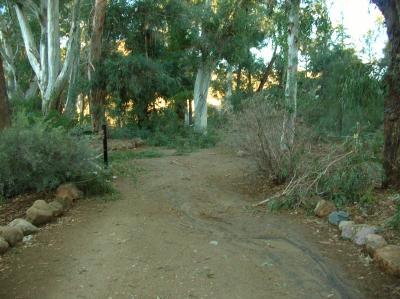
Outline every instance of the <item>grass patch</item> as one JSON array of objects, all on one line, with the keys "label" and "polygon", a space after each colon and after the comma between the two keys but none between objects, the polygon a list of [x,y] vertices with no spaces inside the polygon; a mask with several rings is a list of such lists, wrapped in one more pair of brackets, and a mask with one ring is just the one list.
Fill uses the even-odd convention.
[{"label": "grass patch", "polygon": [[119,151],[111,152],[110,155],[110,163],[138,159],[142,159],[159,158],[164,156],[164,154],[158,151],[152,150],[148,150],[144,151]]}]

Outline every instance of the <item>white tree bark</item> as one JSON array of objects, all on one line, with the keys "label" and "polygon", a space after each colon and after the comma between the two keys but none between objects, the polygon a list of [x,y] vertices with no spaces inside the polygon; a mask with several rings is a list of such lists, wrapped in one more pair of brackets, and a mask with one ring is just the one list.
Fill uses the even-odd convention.
[{"label": "white tree bark", "polygon": [[233,75],[233,71],[231,66],[228,66],[227,75],[227,85],[226,98],[230,98],[232,95],[232,91]]},{"label": "white tree bark", "polygon": [[70,73],[68,90],[67,99],[66,101],[64,113],[67,117],[72,118],[74,117],[76,111],[77,93],[77,83],[79,78],[80,60],[80,31],[79,31],[77,40],[75,43],[74,48],[74,52],[75,52],[73,56],[75,60],[72,67],[72,71]]},{"label": "white tree bark", "polygon": [[48,0],[47,5],[47,24],[48,62],[48,88],[52,90],[59,74],[60,70],[61,59],[60,50],[60,45],[59,8],[59,0]]},{"label": "white tree bark", "polygon": [[287,76],[285,91],[286,111],[283,123],[283,130],[281,140],[281,147],[286,149],[291,147],[293,145],[295,133],[295,124],[297,112],[297,80],[298,58],[298,42],[299,20],[300,0],[290,0],[290,7],[288,27],[288,53]]},{"label": "white tree bark", "polygon": [[19,90],[19,88],[16,71],[15,64],[15,56],[11,47],[6,37],[6,32],[0,29],[0,54],[2,55],[3,59],[4,70],[6,78],[8,95],[12,98]]},{"label": "white tree bark", "polygon": [[17,17],[20,27],[24,43],[27,56],[33,70],[37,77],[40,82],[42,78],[41,65],[39,59],[39,54],[36,48],[36,43],[34,37],[27,19],[24,13],[20,4],[16,4],[15,7]]},{"label": "white tree bark", "polygon": [[211,63],[202,61],[199,67],[196,78],[194,90],[194,103],[195,107],[194,116],[194,127],[197,132],[206,132],[207,128],[207,100],[210,82],[211,82],[212,65]]},{"label": "white tree bark", "polygon": [[[26,1],[19,1],[14,5],[22,34],[28,59],[37,79],[42,99],[42,110],[45,115],[51,110],[55,109],[58,99],[65,87],[70,74],[76,53],[74,48],[79,41],[79,22],[80,0],[73,0],[73,6],[72,19],[65,59],[61,65],[60,44],[59,5],[59,0],[40,0],[40,8],[32,1]],[[41,28],[40,41],[38,48],[31,28],[27,18],[27,11],[33,12]]]},{"label": "white tree bark", "polygon": [[[212,69],[212,65],[211,60],[207,51],[201,51],[200,63],[196,77],[194,89],[194,127],[195,131],[200,132],[206,133],[207,127],[207,100],[209,87],[211,80]],[[204,5],[204,9],[207,10],[211,9],[211,0],[205,0]],[[207,33],[204,29],[202,23],[200,26],[200,37],[204,37]]]}]

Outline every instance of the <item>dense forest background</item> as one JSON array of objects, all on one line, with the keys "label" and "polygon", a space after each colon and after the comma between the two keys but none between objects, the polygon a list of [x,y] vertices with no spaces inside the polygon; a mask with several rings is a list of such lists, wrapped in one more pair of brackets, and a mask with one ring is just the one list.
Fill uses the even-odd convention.
[{"label": "dense forest background", "polygon": [[[323,0],[286,1],[272,0],[184,0],[59,0],[0,0],[0,47],[3,70],[0,74],[0,83],[3,96],[0,105],[1,128],[13,125],[0,134],[0,194],[6,198],[25,191],[52,188],[65,181],[89,181],[103,171],[91,158],[94,154],[84,144],[91,133],[99,133],[102,124],[109,124],[111,138],[141,138],[151,145],[175,147],[182,153],[201,147],[209,147],[222,140],[245,152],[255,159],[267,178],[286,187],[279,195],[279,205],[299,205],[311,194],[327,197],[339,204],[356,201],[371,202],[376,186],[397,186],[398,146],[392,130],[384,129],[384,100],[392,95],[393,53],[393,33],[383,59],[375,57],[373,48],[378,32],[369,32],[365,37],[363,53],[358,53],[350,42],[344,25],[334,26],[330,20],[328,4]],[[390,33],[389,13],[397,1],[375,1],[385,15],[376,24],[383,31],[385,18]],[[256,54],[263,49],[268,49],[266,58]]]}]

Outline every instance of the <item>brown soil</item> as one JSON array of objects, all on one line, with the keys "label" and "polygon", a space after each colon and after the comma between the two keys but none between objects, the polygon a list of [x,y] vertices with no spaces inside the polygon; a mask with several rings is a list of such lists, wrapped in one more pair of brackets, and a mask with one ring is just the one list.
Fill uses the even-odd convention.
[{"label": "brown soil", "polygon": [[95,200],[80,201],[74,209],[56,223],[46,226],[34,239],[32,243],[19,246],[2,257],[0,261],[0,298],[52,299],[63,298],[140,298],[219,298],[286,298],[318,299],[323,298],[399,298],[399,281],[382,273],[371,264],[366,264],[358,249],[349,243],[339,240],[336,229],[314,219],[288,213],[276,214],[251,208],[251,204],[261,199],[248,190],[250,181],[248,174],[253,172],[253,166],[245,159],[235,157],[218,148],[199,152],[186,156],[166,156],[162,158],[126,161],[136,168],[143,170],[135,181],[127,178],[118,179],[116,185],[121,193],[122,200],[106,202]]}]

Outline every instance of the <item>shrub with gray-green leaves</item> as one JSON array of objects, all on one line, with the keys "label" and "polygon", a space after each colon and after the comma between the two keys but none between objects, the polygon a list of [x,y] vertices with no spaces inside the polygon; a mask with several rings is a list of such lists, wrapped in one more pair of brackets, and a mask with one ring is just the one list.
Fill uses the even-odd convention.
[{"label": "shrub with gray-green leaves", "polygon": [[59,185],[65,182],[76,182],[82,189],[93,191],[93,187],[101,192],[108,189],[105,177],[101,174],[102,170],[96,162],[94,158],[96,154],[91,149],[85,139],[74,137],[67,133],[64,129],[58,128],[50,128],[44,123],[39,121],[29,125],[17,123],[12,127],[0,132],[0,196],[5,197],[9,197],[26,192],[35,192],[54,189]]}]

